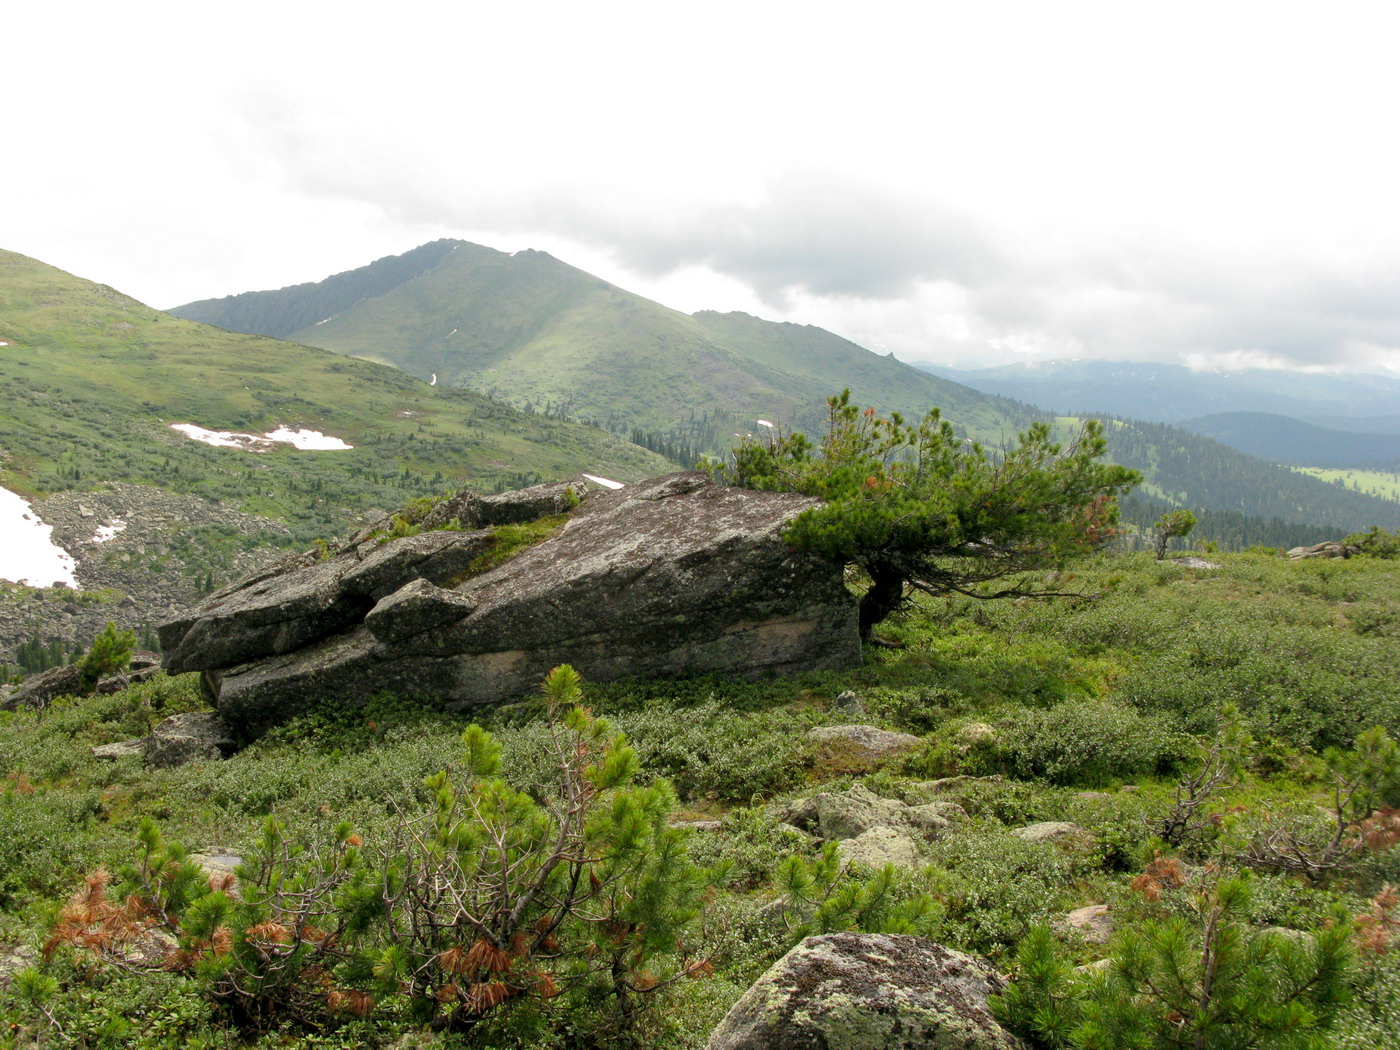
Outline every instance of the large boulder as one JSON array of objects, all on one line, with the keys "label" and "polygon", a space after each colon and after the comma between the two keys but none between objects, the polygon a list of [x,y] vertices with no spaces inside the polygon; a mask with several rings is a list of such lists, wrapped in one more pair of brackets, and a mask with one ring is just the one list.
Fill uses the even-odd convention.
[{"label": "large boulder", "polygon": [[[802,496],[719,487],[701,472],[686,472],[583,498],[573,486],[543,486],[497,497],[460,497],[447,510],[431,509],[423,524],[446,517],[456,528],[393,539],[365,532],[326,560],[303,556],[217,593],[187,615],[160,628],[167,670],[198,670],[224,721],[244,740],[303,709],[318,696],[356,704],[381,691],[433,699],[454,710],[496,703],[533,691],[550,668],[567,661],[593,681],[715,673],[744,676],[857,666],[860,660],[855,608],[837,563],[792,550],[781,537],[786,524],[814,502]],[[497,567],[479,571],[479,559],[496,541],[490,525],[530,520],[539,513],[569,512],[562,527]]]},{"label": "large boulder", "polygon": [[807,938],[771,967],[739,1000],[712,1033],[706,1050],[1021,1050],[1025,1045],[998,1025],[987,1008],[987,997],[1005,986],[1002,979],[977,959],[916,936],[843,933]]},{"label": "large boulder", "polygon": [[1326,541],[1308,546],[1301,546],[1290,549],[1286,555],[1292,560],[1298,560],[1316,558],[1348,558],[1355,554],[1359,553],[1360,548],[1335,541]]}]

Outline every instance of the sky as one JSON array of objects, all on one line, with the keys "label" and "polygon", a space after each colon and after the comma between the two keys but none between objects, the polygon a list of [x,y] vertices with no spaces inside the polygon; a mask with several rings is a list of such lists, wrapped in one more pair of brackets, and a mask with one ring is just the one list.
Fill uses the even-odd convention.
[{"label": "sky", "polygon": [[4,69],[10,88],[0,160],[0,244],[160,306],[319,279],[440,237],[459,237],[508,251],[532,247],[680,310],[741,310],[770,319],[820,325],[882,353],[967,368],[1041,359],[1093,358],[1184,363],[1199,368],[1271,367],[1400,373],[1400,136],[1395,134],[1400,10],[1394,4],[947,2],[476,3],[96,3],[81,1],[7,11]]}]

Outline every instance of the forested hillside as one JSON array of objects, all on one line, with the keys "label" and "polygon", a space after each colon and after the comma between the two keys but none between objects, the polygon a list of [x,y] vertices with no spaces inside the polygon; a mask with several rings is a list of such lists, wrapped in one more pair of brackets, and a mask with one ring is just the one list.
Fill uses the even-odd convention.
[{"label": "forested hillside", "polygon": [[1392,469],[1400,468],[1400,435],[1379,433],[1366,434],[1322,427],[1270,413],[1235,412],[1211,415],[1185,421],[1177,425],[1184,429],[1213,439],[1250,455],[1285,464],[1314,467]]}]

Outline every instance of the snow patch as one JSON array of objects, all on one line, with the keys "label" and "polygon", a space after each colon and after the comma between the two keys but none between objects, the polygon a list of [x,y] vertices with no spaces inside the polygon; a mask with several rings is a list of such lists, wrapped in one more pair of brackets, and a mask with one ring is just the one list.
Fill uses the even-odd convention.
[{"label": "snow patch", "polygon": [[625,487],[623,483],[615,481],[591,474],[585,473],[582,476],[586,479],[607,488],[616,490]]},{"label": "snow patch", "polygon": [[263,435],[211,430],[192,424],[171,424],[170,428],[185,434],[192,439],[217,447],[239,448],[248,451],[258,452],[267,451],[276,443],[288,443],[301,450],[347,450],[354,447],[339,439],[316,431],[304,429],[292,430],[284,426]]},{"label": "snow patch", "polygon": [[350,450],[352,446],[338,438],[315,431],[306,429],[292,430],[284,426],[264,435],[269,441],[290,443],[296,448],[304,450]]},{"label": "snow patch", "polygon": [[430,385],[434,387],[437,383],[437,374],[432,372],[430,380]]},{"label": "snow patch", "polygon": [[34,513],[29,503],[15,493],[0,487],[0,579],[35,587],[48,587],[65,584],[77,590],[75,558],[52,541],[52,527],[42,522]]},{"label": "snow patch", "polygon": [[109,541],[126,528],[126,523],[118,518],[113,518],[110,523],[98,527],[90,542],[94,544],[104,543]]},{"label": "snow patch", "polygon": [[7,346],[11,345],[10,343],[6,341],[0,340],[0,346]]},{"label": "snow patch", "polygon": [[763,419],[757,419],[756,421],[758,425],[768,428],[772,429],[775,425],[771,422]]},{"label": "snow patch", "polygon": [[319,326],[329,322],[339,315],[333,315],[315,323],[316,324],[312,326]]},{"label": "snow patch", "polygon": [[452,335],[456,334],[459,330],[458,328],[454,328],[448,335],[446,338],[450,338]]}]

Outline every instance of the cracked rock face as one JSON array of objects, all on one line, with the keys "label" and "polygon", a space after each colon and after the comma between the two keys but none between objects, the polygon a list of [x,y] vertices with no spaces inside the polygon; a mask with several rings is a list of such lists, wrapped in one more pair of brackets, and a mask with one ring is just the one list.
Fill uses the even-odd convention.
[{"label": "cracked rock face", "polygon": [[987,996],[1002,989],[1004,981],[984,964],[969,956],[915,936],[842,933],[807,938],[785,955],[744,994],[712,1033],[706,1050],[1022,1050],[1024,1044],[999,1026],[987,1008]]},{"label": "cracked rock face", "polygon": [[358,704],[379,691],[428,698],[459,708],[503,702],[533,691],[550,668],[567,661],[593,681],[717,673],[740,676],[857,666],[861,662],[854,605],[838,564],[791,550],[781,537],[785,525],[813,502],[797,495],[719,488],[700,472],[686,472],[586,497],[551,536],[492,569],[474,575],[471,566],[494,543],[491,527],[567,510],[577,502],[577,489],[549,485],[463,503],[448,510],[464,531],[436,531],[384,542],[364,534],[327,561],[301,556],[213,595],[192,612],[160,628],[168,670],[200,670],[220,714],[240,738],[249,739],[323,696]]}]

